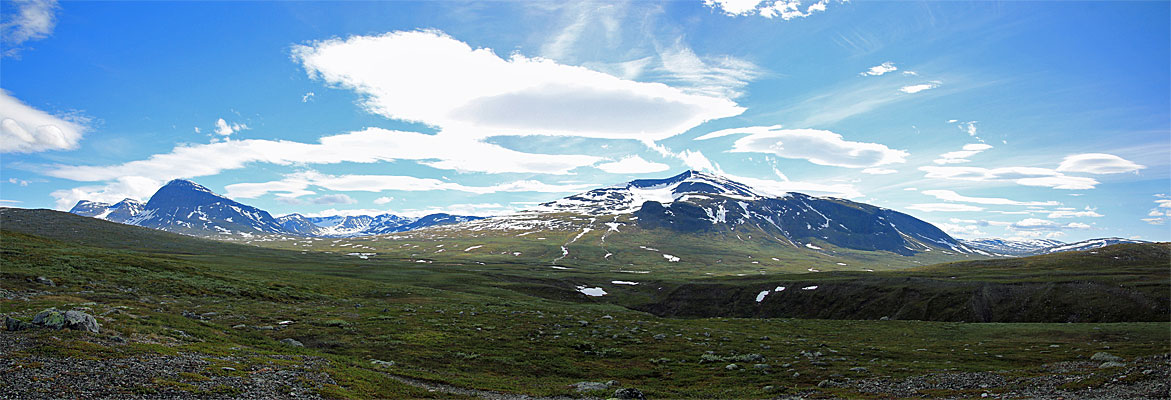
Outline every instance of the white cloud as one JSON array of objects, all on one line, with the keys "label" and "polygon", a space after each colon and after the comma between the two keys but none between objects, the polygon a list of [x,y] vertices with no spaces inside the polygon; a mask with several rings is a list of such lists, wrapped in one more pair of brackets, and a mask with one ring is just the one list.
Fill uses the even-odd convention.
[{"label": "white cloud", "polygon": [[936,223],[935,226],[943,230],[950,235],[954,237],[961,237],[966,238],[987,236],[987,233],[981,230],[979,225],[963,225],[947,223]]},{"label": "white cloud", "polygon": [[985,208],[963,204],[947,203],[921,203],[919,204],[913,204],[905,208],[927,212],[960,212],[983,211]]},{"label": "white cloud", "polygon": [[1162,225],[1167,223],[1171,218],[1171,199],[1167,199],[1165,194],[1156,194],[1155,207],[1148,212],[1148,216],[1152,218],[1143,218],[1142,221],[1152,225]]},{"label": "white cloud", "polygon": [[778,126],[761,126],[721,130],[698,137],[696,141],[736,134],[748,134],[734,143],[732,152],[755,152],[772,154],[786,158],[804,159],[816,164],[852,168],[863,168],[905,162],[908,155],[907,151],[891,149],[883,144],[846,141],[841,135],[830,131],[810,129],[784,129]]},{"label": "white cloud", "polygon": [[1018,201],[1002,198],[980,197],[971,197],[962,195],[950,190],[923,190],[923,194],[935,197],[941,200],[961,202],[990,205],[1008,205],[1031,206],[1051,206],[1060,205],[1061,203],[1055,201],[1031,202]]},{"label": "white cloud", "polygon": [[321,205],[342,204],[355,204],[358,202],[349,196],[344,194],[333,194],[331,195],[325,195],[314,198],[309,201],[313,204]]},{"label": "white cloud", "polygon": [[140,176],[163,180],[213,175],[225,170],[238,169],[255,162],[283,165],[300,164],[332,164],[344,162],[368,163],[397,160],[416,160],[433,167],[468,172],[502,173],[506,172],[564,174],[575,168],[594,164],[601,158],[579,155],[549,155],[517,152],[497,145],[477,141],[451,140],[445,136],[371,128],[360,131],[324,137],[314,144],[289,141],[253,140],[233,140],[207,144],[180,146],[167,153],[153,155],[147,159],[109,166],[57,166],[46,173],[51,176],[80,181],[96,181],[111,180],[126,176]]},{"label": "white cloud", "polygon": [[1005,167],[992,169],[977,167],[958,167],[924,166],[918,169],[925,172],[927,178],[973,181],[1011,181],[1021,185],[1030,186],[1037,186],[1071,190],[1090,189],[1094,188],[1099,182],[1091,178],[1068,176],[1051,169],[1032,167]]},{"label": "white cloud", "polygon": [[1091,226],[1083,223],[1074,222],[1063,224],[1049,220],[1034,218],[1026,218],[1010,225],[1008,228],[1014,231],[1043,231],[1082,230],[1091,228]]},{"label": "white cloud", "polygon": [[942,83],[938,81],[932,81],[926,83],[904,86],[899,89],[899,91],[905,93],[909,94],[913,94],[932,89],[940,87]]},{"label": "white cloud", "polygon": [[374,200],[373,203],[379,205],[384,205],[389,203],[395,199],[393,197],[389,197],[383,196],[385,197],[380,197]]},{"label": "white cloud", "polygon": [[216,121],[215,126],[215,133],[222,136],[228,136],[236,132],[243,130],[249,129],[246,125],[238,123],[228,123],[225,119],[221,118]]},{"label": "white cloud", "polygon": [[23,187],[27,187],[30,183],[30,181],[14,178],[9,178],[7,182],[18,185]]},{"label": "white cloud", "polygon": [[18,56],[22,45],[28,41],[46,38],[52,33],[56,22],[55,12],[58,7],[57,0],[17,0],[5,4],[6,7],[17,7],[16,13],[10,11],[3,14],[8,16],[0,25],[0,36],[6,50],[2,56]]},{"label": "white cloud", "polygon": [[445,134],[476,138],[505,135],[554,135],[617,139],[658,140],[676,135],[706,121],[740,114],[745,110],[728,98],[688,93],[663,84],[629,81],[585,68],[559,64],[551,60],[513,54],[507,59],[500,58],[489,49],[476,49],[437,31],[400,31],[377,36],[354,36],[344,40],[334,39],[295,47],[293,53],[312,77],[355,91],[364,97],[362,105],[370,112],[390,118],[424,123],[440,127]]},{"label": "white cloud", "polygon": [[880,76],[885,74],[891,72],[898,70],[898,69],[893,63],[888,61],[876,66],[874,66],[863,72],[859,75],[866,76]]},{"label": "white cloud", "polygon": [[532,180],[523,180],[487,186],[468,186],[436,179],[407,176],[385,175],[329,175],[311,171],[304,171],[286,175],[282,180],[256,183],[238,183],[225,186],[227,196],[234,198],[254,198],[270,193],[274,193],[282,197],[296,197],[314,193],[308,188],[317,187],[332,191],[355,191],[380,192],[389,190],[402,191],[421,191],[450,190],[481,194],[504,192],[572,193],[586,190],[598,185],[590,184],[548,184]]},{"label": "white cloud", "polygon": [[1094,210],[1087,207],[1084,211],[1068,210],[1057,210],[1048,214],[1047,218],[1073,218],[1096,217],[1103,217],[1103,215],[1098,213]]},{"label": "white cloud", "polygon": [[963,150],[944,153],[940,155],[938,159],[934,160],[933,162],[940,165],[962,163],[971,162],[967,158],[992,148],[993,146],[981,143],[975,144],[967,144],[963,146]]},{"label": "white cloud", "polygon": [[802,18],[810,16],[815,12],[825,12],[829,0],[821,0],[814,3],[807,7],[804,12],[800,9],[801,4],[801,0],[775,0],[772,5],[763,7],[758,11],[761,16],[771,19],[778,17],[786,21],[796,18]]},{"label": "white cloud", "polygon": [[848,198],[856,198],[863,197],[862,193],[850,184],[829,184],[814,182],[793,181],[789,180],[779,181],[724,174],[724,176],[734,181],[745,184],[766,195],[773,196],[780,196],[789,192],[798,192],[812,195]]},{"label": "white cloud", "polygon": [[76,122],[72,122],[28,106],[0,88],[0,153],[26,153],[53,150],[71,150],[77,148],[86,127]]},{"label": "white cloud", "polygon": [[432,214],[440,213],[444,213],[456,215],[466,215],[486,217],[489,216],[509,214],[519,210],[519,207],[507,206],[496,203],[468,203],[464,204],[454,204],[442,207],[432,207],[420,209],[412,209],[392,211],[393,214],[408,217],[420,217]]},{"label": "white cloud", "polygon": [[624,158],[618,161],[600,164],[595,167],[609,173],[620,174],[638,174],[660,172],[668,170],[670,167],[665,164],[648,161],[636,155],[632,155]]},{"label": "white cloud", "polygon": [[311,91],[304,94],[301,100],[304,104],[312,100],[315,95],[315,93]]},{"label": "white cloud", "polygon": [[860,172],[867,174],[878,175],[893,174],[899,172],[893,169],[877,168],[865,168]]},{"label": "white cloud", "polygon": [[749,15],[755,12],[758,4],[759,4],[764,0],[704,0],[704,4],[712,8],[717,8],[723,11],[726,15],[733,16]]},{"label": "white cloud", "polygon": [[1060,164],[1056,171],[1069,172],[1078,172],[1096,174],[1113,174],[1137,171],[1146,167],[1127,160],[1115,155],[1102,153],[1088,153],[1067,156]]},{"label": "white cloud", "polygon": [[55,190],[49,194],[56,199],[55,206],[57,210],[67,210],[71,208],[80,200],[86,200],[109,203],[114,203],[129,198],[140,200],[148,199],[167,181],[137,176],[118,177],[103,185],[91,185],[68,189]]}]

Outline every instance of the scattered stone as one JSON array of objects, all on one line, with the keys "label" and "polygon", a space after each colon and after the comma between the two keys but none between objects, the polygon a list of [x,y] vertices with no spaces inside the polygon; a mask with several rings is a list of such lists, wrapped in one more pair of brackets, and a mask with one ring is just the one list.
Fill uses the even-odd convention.
[{"label": "scattered stone", "polygon": [[39,276],[35,278],[35,282],[41,284],[53,287],[57,286],[56,285],[52,280],[46,277],[42,276]]},{"label": "scattered stone", "polygon": [[729,364],[725,366],[725,369],[730,371],[737,370],[741,368],[739,365],[732,363],[734,364]]},{"label": "scattered stone", "polygon": [[182,316],[191,319],[197,319],[195,320],[203,319],[200,316],[192,312],[185,310],[181,312]]},{"label": "scattered stone", "polygon": [[288,345],[296,347],[304,347],[304,345],[300,342],[294,339],[290,338],[288,338],[280,340],[280,342],[285,344]]},{"label": "scattered stone", "polygon": [[850,371],[862,373],[863,372],[868,372],[868,369],[865,367],[854,367],[849,369]]},{"label": "scattered stone", "polygon": [[890,320],[890,317],[888,316],[884,316],[879,319],[882,321],[886,321]]},{"label": "scattered stone", "polygon": [[579,320],[578,323],[580,326],[584,327],[589,325],[589,322],[584,320]]},{"label": "scattered stone", "polygon": [[236,369],[232,367],[221,367],[221,369],[225,371],[232,372],[236,371]]},{"label": "scattered stone", "polygon": [[645,395],[637,389],[633,388],[620,388],[615,391],[614,397],[618,399],[646,399]]},{"label": "scattered stone", "polygon": [[664,340],[666,337],[666,335],[664,334],[657,334],[652,337],[656,340]]},{"label": "scattered stone", "polygon": [[772,367],[768,364],[755,364],[754,367],[757,370],[766,371],[770,369]]},{"label": "scattered stone", "polygon": [[1099,352],[1094,354],[1091,358],[1092,361],[1101,362],[1117,362],[1122,361],[1122,358],[1105,352]]},{"label": "scattered stone", "polygon": [[1109,368],[1121,367],[1125,367],[1126,364],[1124,363],[1119,362],[1115,361],[1107,361],[1100,364],[1098,368],[1102,369]]},{"label": "scattered stone", "polygon": [[395,365],[395,361],[386,361],[374,359],[375,360],[371,360],[371,364],[377,365],[385,367],[391,367]]},{"label": "scattered stone", "polygon": [[247,325],[245,324],[238,324],[233,326],[232,325],[232,329],[242,329],[247,328]]},{"label": "scattered stone", "polygon": [[579,382],[569,385],[569,387],[574,388],[576,391],[581,392],[599,390],[604,390],[608,389],[613,385],[617,384],[617,382],[612,380],[607,382],[589,382],[587,381]]}]

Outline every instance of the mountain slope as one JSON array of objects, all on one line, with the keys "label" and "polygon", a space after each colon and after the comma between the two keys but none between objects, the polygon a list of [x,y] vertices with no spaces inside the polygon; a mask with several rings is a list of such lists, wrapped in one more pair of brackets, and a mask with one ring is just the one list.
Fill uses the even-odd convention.
[{"label": "mountain slope", "polygon": [[[865,271],[903,268],[932,263],[991,257],[989,253],[967,247],[929,223],[896,211],[842,199],[810,196],[793,192],[772,198],[750,187],[725,178],[692,170],[666,179],[638,180],[576,194],[519,213],[341,243],[386,257],[397,257],[423,263],[439,262],[518,263],[556,269],[623,270],[632,273],[703,275],[708,274],[725,275],[842,270]],[[322,243],[317,249],[330,252],[332,243]]]}]

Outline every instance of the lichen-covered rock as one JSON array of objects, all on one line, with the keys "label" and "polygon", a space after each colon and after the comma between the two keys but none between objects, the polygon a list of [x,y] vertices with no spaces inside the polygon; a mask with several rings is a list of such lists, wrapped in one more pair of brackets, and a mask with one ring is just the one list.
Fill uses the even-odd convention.
[{"label": "lichen-covered rock", "polygon": [[94,333],[99,333],[101,327],[93,316],[85,312],[74,310],[63,312],[55,308],[50,308],[40,312],[34,316],[32,323],[34,325],[52,329],[70,329],[86,331]]},{"label": "lichen-covered rock", "polygon": [[32,323],[36,325],[53,329],[63,329],[65,322],[65,314],[56,308],[50,308],[37,313],[34,317]]},{"label": "lichen-covered rock", "polygon": [[5,329],[8,331],[18,331],[23,330],[30,329],[34,326],[24,321],[9,317],[5,317]]},{"label": "lichen-covered rock", "polygon": [[285,344],[288,345],[296,347],[304,347],[303,343],[291,338],[288,338],[280,340],[280,342]]}]

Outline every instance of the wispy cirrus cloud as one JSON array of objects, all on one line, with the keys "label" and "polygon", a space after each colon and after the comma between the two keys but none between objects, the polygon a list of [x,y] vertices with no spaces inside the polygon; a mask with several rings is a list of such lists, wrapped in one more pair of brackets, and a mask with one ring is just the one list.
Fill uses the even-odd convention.
[{"label": "wispy cirrus cloud", "polygon": [[[52,34],[56,24],[56,11],[59,7],[57,0],[14,0],[5,5],[9,10],[4,13],[5,17],[0,24],[0,39],[6,49],[0,57],[17,57],[26,42],[43,39]],[[16,7],[15,13],[10,9]]]}]

